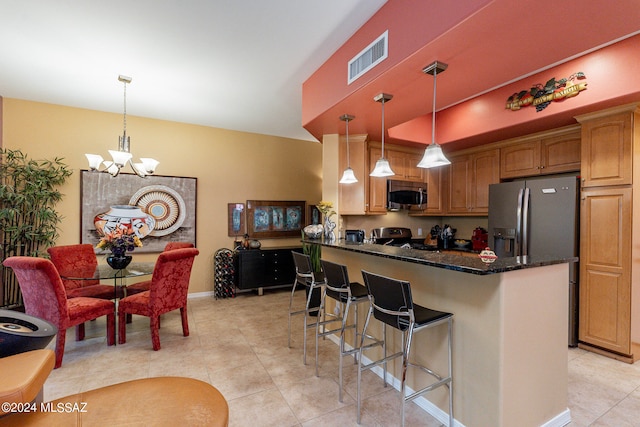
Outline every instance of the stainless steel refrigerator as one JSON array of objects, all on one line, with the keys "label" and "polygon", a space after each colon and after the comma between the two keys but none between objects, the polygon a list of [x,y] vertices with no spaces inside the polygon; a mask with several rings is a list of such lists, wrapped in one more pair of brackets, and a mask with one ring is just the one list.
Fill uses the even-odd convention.
[{"label": "stainless steel refrigerator", "polygon": [[[578,208],[578,180],[575,175],[549,178],[537,178],[490,185],[489,190],[489,212],[488,223],[489,245],[499,257],[546,255],[562,257],[577,257],[579,229],[578,224],[579,213]],[[569,305],[569,346],[577,346],[578,307],[577,303],[578,291],[578,263],[570,263],[570,275],[568,279]]]}]

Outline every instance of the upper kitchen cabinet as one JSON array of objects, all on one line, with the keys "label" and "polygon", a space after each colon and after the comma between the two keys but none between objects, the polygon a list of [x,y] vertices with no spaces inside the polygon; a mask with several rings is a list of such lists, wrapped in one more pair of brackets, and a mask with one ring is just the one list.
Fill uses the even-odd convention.
[{"label": "upper kitchen cabinet", "polygon": [[500,151],[500,179],[506,179],[569,172],[580,170],[581,154],[581,140],[580,127],[572,126],[512,140],[502,147]]},{"label": "upper kitchen cabinet", "polygon": [[[387,157],[390,163],[392,169],[396,174],[392,179],[411,181],[420,182],[424,182],[424,169],[416,167],[423,155],[423,150],[419,153],[415,148],[395,146],[386,146],[385,148]],[[373,159],[373,165],[377,159]]]},{"label": "upper kitchen cabinet", "polygon": [[441,215],[445,213],[445,204],[443,186],[443,176],[446,169],[441,167],[437,167],[424,170],[425,180],[427,184],[427,206],[423,213],[427,215]]},{"label": "upper kitchen cabinet", "polygon": [[[396,174],[390,177],[368,177],[368,190],[367,195],[368,199],[365,203],[366,209],[366,213],[373,214],[381,214],[387,212],[387,179],[402,180],[420,182],[425,182],[423,169],[416,166],[421,159],[423,151],[410,147],[398,146],[385,144],[385,156],[388,160],[391,168]],[[367,174],[372,170],[376,162],[381,156],[381,144],[373,142],[368,143],[369,162]]]},{"label": "upper kitchen cabinet", "polygon": [[634,129],[636,116],[638,112],[638,104],[632,104],[599,112],[587,114],[576,117],[582,126],[582,163],[581,171],[583,187],[622,185],[632,185],[632,175],[633,135],[639,131]]},{"label": "upper kitchen cabinet", "polygon": [[489,184],[500,183],[500,149],[484,149],[467,154],[450,156],[451,164],[448,168],[448,182],[447,213],[457,215],[488,215],[488,196]]},{"label": "upper kitchen cabinet", "polygon": [[345,137],[341,137],[339,141],[339,173],[342,174],[349,164],[353,170],[358,182],[350,184],[339,184],[339,205],[340,213],[346,215],[363,215],[367,213],[366,186],[369,179],[367,140],[367,135],[350,135],[349,142],[349,161],[347,161],[347,150]]}]

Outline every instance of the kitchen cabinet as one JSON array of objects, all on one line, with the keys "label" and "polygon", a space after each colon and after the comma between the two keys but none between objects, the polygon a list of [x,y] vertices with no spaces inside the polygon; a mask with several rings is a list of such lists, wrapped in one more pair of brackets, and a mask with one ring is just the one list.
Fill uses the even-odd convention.
[{"label": "kitchen cabinet", "polygon": [[[368,177],[369,181],[368,190],[368,203],[365,203],[367,213],[377,213],[381,214],[387,212],[387,180],[390,179],[420,182],[425,182],[424,177],[424,169],[416,167],[422,157],[422,150],[418,150],[410,147],[402,147],[385,145],[385,156],[389,162],[391,168],[396,174],[390,177]],[[377,144],[369,144],[369,171],[373,169],[377,160],[381,158],[381,147]]]},{"label": "kitchen cabinet", "polygon": [[572,127],[534,135],[523,138],[520,142],[514,142],[501,148],[500,153],[500,178],[505,179],[570,172],[580,170],[581,156],[581,134],[579,129]]},{"label": "kitchen cabinet", "polygon": [[293,284],[295,277],[295,267],[291,253],[292,250],[302,252],[302,247],[284,247],[280,248],[272,248],[245,250],[236,251],[234,255],[234,261],[237,273],[236,276],[236,287],[241,290],[256,289],[273,286]]},{"label": "kitchen cabinet", "polygon": [[443,176],[445,169],[441,167],[424,169],[425,181],[427,184],[427,206],[423,213],[429,215],[436,215],[445,213],[445,208],[443,185]]},{"label": "kitchen cabinet", "polygon": [[581,173],[584,187],[619,185],[632,185],[632,169],[634,112],[622,111],[603,116],[599,114],[584,115],[577,118],[582,123],[582,158],[584,163],[581,169]]},{"label": "kitchen cabinet", "polygon": [[[387,177],[369,177],[367,213],[386,213],[387,193]],[[381,148],[375,147],[371,147],[369,150],[370,157],[369,158],[369,171],[373,170],[376,162],[381,156]],[[393,171],[393,165],[391,165],[391,160],[387,157],[390,163],[392,169]]]},{"label": "kitchen cabinet", "polygon": [[640,241],[640,161],[640,104],[636,103],[575,117],[582,124],[582,147],[581,174],[582,178],[580,240],[580,266],[579,343],[580,347],[632,363],[640,358],[640,252],[640,247],[636,243]]},{"label": "kitchen cabinet", "polygon": [[630,355],[631,283],[631,246],[629,230],[631,230],[631,188],[604,188],[602,189],[589,189],[582,192],[581,199],[581,216],[580,281],[579,340],[625,355]]},{"label": "kitchen cabinet", "polygon": [[358,182],[350,184],[339,184],[339,207],[341,215],[364,215],[367,211],[366,186],[369,179],[367,141],[367,135],[351,135],[349,139],[349,162],[347,162],[346,141],[342,136],[339,141],[339,173],[338,180],[340,180],[343,172],[347,167],[348,163],[353,170]]},{"label": "kitchen cabinet", "polygon": [[464,155],[454,155],[450,156],[451,165],[448,166],[448,184],[447,213],[459,215],[488,215],[488,196],[489,184],[500,183],[500,153],[499,148],[479,151]]}]

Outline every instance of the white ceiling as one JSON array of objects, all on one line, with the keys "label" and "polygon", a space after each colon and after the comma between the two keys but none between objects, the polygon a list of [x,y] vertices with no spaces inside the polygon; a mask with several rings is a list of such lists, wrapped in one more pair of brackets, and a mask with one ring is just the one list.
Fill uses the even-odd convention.
[{"label": "white ceiling", "polygon": [[312,1],[290,0],[25,0],[0,0],[0,96],[119,113],[123,110],[123,84],[117,79],[120,74],[132,77],[133,81],[127,88],[127,114],[173,121],[307,140],[315,140],[301,125],[302,83],[363,25],[387,0],[332,0]]}]

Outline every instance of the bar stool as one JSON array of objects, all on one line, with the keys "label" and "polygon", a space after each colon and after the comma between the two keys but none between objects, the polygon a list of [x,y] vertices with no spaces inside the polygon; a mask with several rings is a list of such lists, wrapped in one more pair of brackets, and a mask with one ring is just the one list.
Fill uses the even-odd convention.
[{"label": "bar stool", "polygon": [[[356,363],[359,350],[358,339],[361,335],[358,325],[358,304],[363,303],[369,303],[369,298],[365,286],[357,282],[350,282],[346,266],[327,261],[321,260],[326,283],[322,291],[320,310],[322,321],[318,315],[316,329],[316,376],[318,376],[318,338],[340,332],[339,357],[339,401],[343,403],[343,370],[342,361],[344,356],[353,355]],[[327,296],[339,303],[340,314],[328,313],[325,306]],[[349,350],[345,349],[345,330],[354,329],[353,347]],[[354,306],[355,322],[347,325],[349,311],[352,304]],[[326,325],[337,322],[341,323],[339,327],[328,330]],[[322,326],[322,332],[319,331]]]},{"label": "bar stool", "polygon": [[[303,362],[306,366],[306,357],[307,351],[306,347],[307,339],[307,329],[316,328],[317,321],[308,324],[308,318],[311,312],[317,312],[316,316],[320,315],[319,310],[319,306],[312,307],[311,303],[313,291],[317,289],[320,290],[325,283],[324,275],[320,272],[314,272],[312,266],[310,257],[302,253],[292,251],[296,272],[296,276],[290,296],[288,320],[288,347],[291,348],[291,316],[303,314],[304,320],[303,335],[304,339],[303,344]],[[304,309],[293,311],[293,304],[294,294],[298,284],[304,285],[308,292]]]},{"label": "bar stool", "polygon": [[[386,365],[388,361],[402,356],[402,366],[400,391],[402,398],[401,412],[402,411],[401,425],[404,426],[405,417],[404,413],[405,403],[441,386],[446,386],[449,391],[449,426],[453,426],[452,344],[452,326],[453,314],[429,309],[413,303],[409,282],[394,279],[374,274],[363,270],[362,272],[365,284],[371,303],[364,327],[363,334],[367,332],[372,315],[382,323],[383,341],[386,343],[386,325],[390,326],[401,331],[402,339],[402,351],[387,356],[386,344],[383,343],[383,358],[365,365],[362,360],[363,352],[366,348],[361,347],[358,365],[357,400],[357,421],[360,425],[361,411],[361,380],[362,372],[382,364],[384,365],[384,379],[386,387]],[[439,325],[445,323],[448,327],[448,372],[445,376],[441,376],[427,367],[409,362],[410,351],[414,332]],[[407,396],[405,392],[405,383],[408,366],[415,367],[437,379],[427,386],[418,390]]]}]

